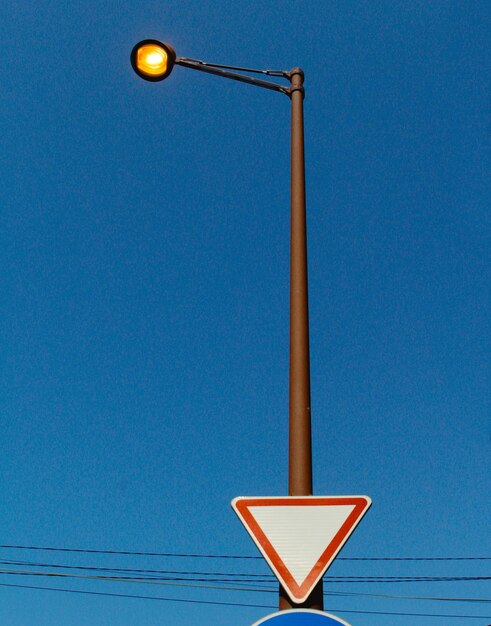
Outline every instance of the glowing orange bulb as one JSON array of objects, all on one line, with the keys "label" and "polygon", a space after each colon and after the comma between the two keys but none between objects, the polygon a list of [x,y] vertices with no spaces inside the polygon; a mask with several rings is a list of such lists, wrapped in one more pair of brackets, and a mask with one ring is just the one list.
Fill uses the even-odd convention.
[{"label": "glowing orange bulb", "polygon": [[154,44],[147,44],[138,49],[136,63],[138,68],[141,72],[150,76],[158,76],[162,75],[167,71],[168,63],[168,54],[164,49]]}]

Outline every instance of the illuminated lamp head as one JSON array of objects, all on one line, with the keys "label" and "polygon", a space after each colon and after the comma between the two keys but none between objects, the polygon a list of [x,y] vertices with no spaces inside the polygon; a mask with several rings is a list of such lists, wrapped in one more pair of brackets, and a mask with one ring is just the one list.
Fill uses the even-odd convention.
[{"label": "illuminated lamp head", "polygon": [[171,46],[156,40],[148,39],[142,41],[135,45],[131,53],[131,64],[137,75],[146,80],[154,82],[163,80],[169,76],[173,68],[176,57],[175,52]]}]

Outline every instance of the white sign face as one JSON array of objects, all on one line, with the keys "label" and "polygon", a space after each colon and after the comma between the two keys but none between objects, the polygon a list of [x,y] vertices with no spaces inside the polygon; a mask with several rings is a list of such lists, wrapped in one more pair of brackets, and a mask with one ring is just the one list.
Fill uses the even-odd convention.
[{"label": "white sign face", "polygon": [[291,497],[239,497],[232,500],[232,506],[278,579],[290,596],[293,602],[300,603],[306,600],[372,503],[368,496],[293,496]]}]

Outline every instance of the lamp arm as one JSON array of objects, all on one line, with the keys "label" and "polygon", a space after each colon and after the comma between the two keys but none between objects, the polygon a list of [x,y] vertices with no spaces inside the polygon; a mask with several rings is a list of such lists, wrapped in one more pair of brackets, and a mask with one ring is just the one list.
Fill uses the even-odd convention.
[{"label": "lamp arm", "polygon": [[271,76],[290,78],[290,72],[283,70],[248,68],[239,66],[235,66],[215,63],[206,62],[202,60],[185,57],[180,57],[180,60],[187,61],[197,64],[215,68],[221,68],[223,69],[244,72],[261,74]]},{"label": "lamp arm", "polygon": [[[290,87],[284,86],[277,83],[256,78],[223,69],[222,68],[191,59],[177,57],[174,64],[192,69],[234,80],[283,93],[290,97],[291,94]],[[270,70],[260,71],[272,75],[279,75],[289,77],[289,72],[278,72]],[[244,68],[240,68],[246,71],[257,71]]]}]

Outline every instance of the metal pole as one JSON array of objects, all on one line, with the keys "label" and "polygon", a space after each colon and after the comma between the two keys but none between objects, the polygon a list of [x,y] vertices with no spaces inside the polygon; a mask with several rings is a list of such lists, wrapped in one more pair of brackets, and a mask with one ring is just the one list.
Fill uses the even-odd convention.
[{"label": "metal pole", "polygon": [[[289,496],[312,495],[312,458],[311,435],[309,334],[306,217],[304,145],[303,110],[304,91],[303,86],[304,75],[302,69],[296,68],[290,71],[291,123],[291,233],[290,256],[290,367],[289,390]],[[294,604],[280,585],[279,609],[306,608],[323,610],[323,595],[322,580],[303,604]]]}]

